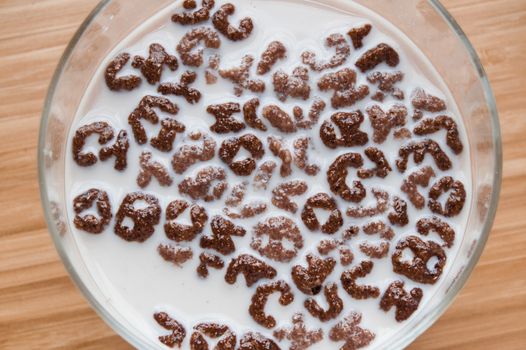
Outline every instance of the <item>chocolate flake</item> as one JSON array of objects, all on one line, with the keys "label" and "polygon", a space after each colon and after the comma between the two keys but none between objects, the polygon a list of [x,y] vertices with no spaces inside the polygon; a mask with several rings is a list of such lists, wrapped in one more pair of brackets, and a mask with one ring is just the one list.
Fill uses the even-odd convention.
[{"label": "chocolate flake", "polygon": [[273,174],[274,169],[278,166],[274,161],[267,161],[260,165],[257,171],[253,181],[253,186],[257,189],[262,189],[266,190],[271,179]]},{"label": "chocolate flake", "polygon": [[230,194],[225,201],[225,205],[232,207],[236,207],[241,204],[246,194],[248,182],[243,182],[233,186],[233,187]]},{"label": "chocolate flake", "polygon": [[379,105],[375,105],[366,109],[371,125],[374,130],[373,135],[373,141],[379,144],[383,143],[387,138],[391,130],[396,127],[401,127],[406,124],[407,108],[402,105],[394,105],[386,114]]},{"label": "chocolate flake", "polygon": [[228,326],[215,323],[201,323],[193,327],[195,328],[190,340],[190,350],[209,350],[209,345],[205,338],[207,336],[213,339],[219,339],[214,348],[216,350],[232,350],[235,348],[237,341],[237,336],[230,330]]},{"label": "chocolate flake", "polygon": [[267,127],[263,122],[257,115],[257,110],[260,104],[259,98],[253,98],[245,103],[243,106],[243,111],[244,119],[247,125],[252,128],[263,131],[267,131]]},{"label": "chocolate flake", "polygon": [[407,203],[402,199],[396,196],[393,199],[392,205],[393,211],[388,214],[388,218],[391,224],[403,227],[409,223],[409,220],[407,212]]},{"label": "chocolate flake", "polygon": [[289,114],[276,105],[269,105],[264,107],[262,113],[263,117],[267,119],[271,124],[275,128],[284,133],[292,133],[297,131],[297,129],[292,118],[291,118]]},{"label": "chocolate flake", "polygon": [[347,215],[354,218],[359,218],[370,217],[378,215],[384,213],[389,207],[388,203],[389,197],[388,193],[382,190],[377,189],[373,188],[372,193],[376,200],[376,206],[366,207],[361,206],[353,207],[349,207],[346,212]]},{"label": "chocolate flake", "polygon": [[366,261],[361,262],[360,264],[347,271],[343,272],[341,276],[341,282],[343,287],[349,295],[356,299],[360,299],[377,298],[380,294],[379,288],[373,286],[367,285],[359,285],[356,283],[356,279],[365,277],[370,274],[373,268],[374,264],[372,261]]},{"label": "chocolate flake", "polygon": [[382,239],[391,240],[394,236],[395,234],[392,228],[386,224],[382,221],[373,221],[364,225],[363,228],[364,233],[368,235],[373,235],[378,234]]},{"label": "chocolate flake", "polygon": [[283,177],[288,177],[292,172],[292,163],[293,159],[292,154],[283,144],[282,139],[277,137],[269,136],[268,139],[268,145],[270,150],[273,154],[281,159],[282,163],[280,169],[280,175]]},{"label": "chocolate flake", "polygon": [[281,350],[279,346],[273,341],[265,337],[258,333],[248,332],[243,337],[240,342],[240,346],[239,346],[238,350]]},{"label": "chocolate flake", "polygon": [[326,109],[326,103],[322,100],[320,98],[316,97],[313,102],[308,115],[308,119],[303,119],[303,111],[298,107],[297,111],[302,113],[301,114],[295,115],[296,123],[297,128],[302,129],[311,129],[318,123],[321,113]]},{"label": "chocolate flake", "polygon": [[399,89],[395,87],[395,84],[403,80],[404,75],[401,71],[389,72],[381,72],[377,71],[367,75],[367,80],[372,84],[376,84],[381,92],[386,93],[390,93],[394,97],[398,99],[404,99],[404,93]]},{"label": "chocolate flake", "polygon": [[[151,124],[156,124],[159,122],[159,118],[157,114],[154,110],[154,108],[158,108],[164,112],[175,116],[179,110],[178,106],[166,98],[162,97],[148,95],[142,98],[138,106],[128,117],[128,122],[132,128],[135,139],[138,144],[142,145],[146,143],[148,139],[145,129],[140,120],[143,119],[148,120]],[[178,132],[182,132],[185,130],[184,125],[175,122],[176,126],[173,128]],[[175,139],[175,133],[172,138]]]},{"label": "chocolate flake", "polygon": [[245,219],[254,217],[263,213],[267,210],[267,204],[259,202],[252,202],[254,203],[247,204],[242,206],[239,212],[233,212],[226,208],[223,211],[229,218],[234,219]]},{"label": "chocolate flake", "polygon": [[445,242],[445,246],[449,247],[450,249],[453,245],[455,237],[455,232],[453,228],[446,222],[435,216],[430,217],[421,219],[416,223],[417,231],[422,235],[428,236],[429,232],[433,231],[437,232],[441,239]]},{"label": "chocolate flake", "polygon": [[313,164],[308,164],[308,158],[307,151],[311,142],[310,138],[306,137],[302,137],[295,140],[293,144],[294,148],[294,162],[297,167],[305,172],[308,176],[313,176],[317,175],[320,170],[320,166]]},{"label": "chocolate flake", "polygon": [[411,97],[411,101],[414,108],[424,110],[430,112],[440,112],[445,110],[446,106],[445,101],[437,97],[427,93],[423,89],[419,88],[413,91]]},{"label": "chocolate flake", "polygon": [[381,259],[387,256],[389,252],[390,245],[389,242],[382,242],[375,244],[365,241],[367,242],[362,242],[360,245],[360,249],[362,253],[363,253],[370,258]]},{"label": "chocolate flake", "polygon": [[115,143],[113,145],[102,148],[99,152],[99,157],[102,162],[108,159],[113,156],[115,157],[114,169],[121,171],[125,170],[127,166],[127,154],[129,147],[129,142],[126,130],[121,130],[117,136]]},{"label": "chocolate flake", "polygon": [[392,170],[390,165],[384,154],[380,149],[373,147],[367,147],[364,152],[367,157],[376,165],[376,168],[371,169],[367,169],[363,168],[358,169],[357,174],[361,179],[366,179],[375,176],[382,178],[385,178]]}]

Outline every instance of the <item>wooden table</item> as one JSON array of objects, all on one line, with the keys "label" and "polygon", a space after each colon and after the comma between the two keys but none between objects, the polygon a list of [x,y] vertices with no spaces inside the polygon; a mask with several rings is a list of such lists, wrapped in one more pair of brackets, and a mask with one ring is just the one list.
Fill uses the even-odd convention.
[{"label": "wooden table", "polygon": [[[128,345],[107,326],[88,305],[68,276],[48,235],[39,200],[36,160],[37,135],[43,101],[50,79],[65,46],[79,25],[99,0],[0,0],[0,322],[0,349],[129,349]],[[481,260],[469,281],[452,306],[438,322],[412,345],[411,349],[526,349],[526,79],[526,0],[443,0],[444,4],[460,23],[475,46],[487,71],[497,98],[503,132],[504,154],[504,178],[501,201],[494,228]]]}]

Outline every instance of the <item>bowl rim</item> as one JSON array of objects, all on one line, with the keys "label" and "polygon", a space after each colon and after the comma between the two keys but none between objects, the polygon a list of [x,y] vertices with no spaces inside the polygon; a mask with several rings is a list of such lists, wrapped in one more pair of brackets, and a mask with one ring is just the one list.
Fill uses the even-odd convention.
[{"label": "bowl rim", "polygon": [[[492,138],[494,146],[494,160],[495,165],[490,203],[481,233],[469,261],[449,290],[450,298],[444,298],[432,312],[428,313],[416,327],[394,343],[395,348],[404,348],[408,346],[432,326],[449,307],[466,283],[479,260],[488,239],[497,211],[501,188],[503,161],[500,124],[496,101],[484,68],[476,51],[466,35],[454,18],[438,0],[425,0],[438,12],[460,40],[470,56],[471,62],[476,69],[485,94],[487,106],[491,116]],[[52,101],[65,66],[80,39],[101,11],[114,0],[101,0],[81,24],[66,47],[59,61],[48,88],[42,111],[42,116],[39,128],[38,153],[39,184],[41,201],[48,229],[56,249],[67,271],[74,283],[97,314],[123,339],[136,348],[147,348],[150,344],[145,344],[118,321],[94,296],[74,267],[61,242],[61,236],[55,224],[49,203],[49,198],[44,169],[45,161],[46,134]]]}]

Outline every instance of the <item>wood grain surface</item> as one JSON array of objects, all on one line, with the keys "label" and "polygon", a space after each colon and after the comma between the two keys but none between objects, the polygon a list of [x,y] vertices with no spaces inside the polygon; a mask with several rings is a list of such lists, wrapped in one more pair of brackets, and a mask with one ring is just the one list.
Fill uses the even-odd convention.
[{"label": "wood grain surface", "polygon": [[[48,235],[39,200],[36,159],[37,136],[44,96],[53,72],[66,45],[81,22],[99,0],[0,0],[0,349],[126,349],[131,348],[105,324],[88,305],[68,276]],[[526,0],[443,0],[444,4],[462,26],[478,52],[489,76],[497,99],[503,134],[504,158],[504,177],[501,200],[495,224],[482,258],[466,286],[442,318],[412,345],[410,349],[526,349],[526,58]]]}]

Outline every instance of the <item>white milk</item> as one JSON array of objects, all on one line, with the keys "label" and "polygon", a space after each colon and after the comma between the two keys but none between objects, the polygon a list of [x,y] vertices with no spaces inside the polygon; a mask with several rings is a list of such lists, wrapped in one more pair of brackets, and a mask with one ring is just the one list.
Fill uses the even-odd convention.
[{"label": "white milk", "polygon": [[[252,180],[253,176],[242,179],[234,175],[217,156],[211,161],[194,165],[182,175],[176,175],[170,165],[172,155],[186,140],[178,133],[174,146],[174,152],[162,153],[148,145],[138,146],[126,119],[144,95],[158,95],[156,88],[144,80],[140,88],[129,92],[110,92],[104,81],[104,69],[109,61],[120,52],[147,57],[149,44],[155,42],[162,44],[170,54],[175,54],[175,46],[190,27],[171,23],[170,14],[181,10],[179,1],[138,28],[119,44],[102,65],[86,91],[69,138],[69,152],[66,163],[66,189],[71,203],[74,197],[90,188],[99,188],[109,193],[114,216],[125,194],[140,190],[135,181],[139,170],[138,158],[142,151],[152,151],[154,160],[164,162],[174,179],[174,185],[160,188],[155,177],[145,191],[159,198],[163,214],[155,234],[144,243],[128,243],[113,233],[115,217],[101,235],[94,235],[79,231],[71,224],[75,239],[93,277],[117,310],[126,315],[128,320],[161,347],[156,337],[166,333],[152,318],[155,311],[165,311],[185,325],[188,333],[196,322],[216,320],[228,325],[241,337],[243,331],[254,330],[272,338],[272,332],[256,324],[247,311],[256,286],[247,288],[241,275],[235,286],[224,283],[224,270],[211,269],[207,280],[200,279],[196,273],[200,252],[199,237],[189,244],[181,244],[193,247],[194,257],[181,268],[162,260],[156,249],[160,243],[170,243],[163,232],[165,209],[171,201],[182,198],[176,187],[184,177],[192,176],[206,165],[216,165],[226,169],[230,187],[244,180]],[[252,54],[259,62],[259,56],[269,42],[278,39],[287,47],[287,58],[277,62],[272,71],[282,69],[288,73],[301,63],[300,54],[308,48],[318,53],[318,58],[328,58],[333,53],[324,49],[324,39],[331,33],[346,34],[349,29],[367,23],[373,24],[373,30],[364,40],[364,46],[357,50],[353,49],[345,65],[354,68],[354,62],[367,50],[382,42],[389,44],[400,54],[400,64],[394,70],[383,63],[375,69],[383,71],[402,70],[405,74],[403,82],[397,84],[407,95],[403,102],[409,109],[407,128],[412,129],[414,124],[409,96],[414,87],[422,87],[428,92],[447,100],[448,110],[441,113],[453,117],[458,122],[465,149],[459,156],[455,156],[446,144],[444,131],[430,135],[450,157],[454,167],[445,173],[438,170],[429,154],[418,168],[411,160],[405,174],[399,174],[394,163],[403,140],[395,140],[391,132],[386,142],[375,146],[383,150],[393,169],[386,179],[373,178],[361,181],[369,192],[362,205],[373,204],[370,188],[378,187],[407,200],[407,196],[399,190],[403,178],[415,170],[430,164],[438,174],[432,183],[442,176],[450,175],[464,183],[469,193],[465,203],[470,203],[470,164],[468,143],[454,102],[442,81],[422,53],[397,30],[376,15],[349,1],[337,0],[307,1],[279,0],[233,0],[237,10],[230,22],[237,24],[240,17],[251,16],[256,27],[249,39],[234,43],[221,35],[221,48],[213,52],[221,55],[221,69],[238,66],[243,55]],[[290,266],[298,264],[305,265],[305,255],[315,251],[319,241],[330,237],[319,232],[309,232],[300,219],[301,209],[307,198],[319,192],[331,193],[326,180],[326,171],[337,156],[347,152],[363,152],[363,147],[329,149],[319,140],[319,125],[310,130],[301,130],[284,139],[289,145],[299,136],[310,135],[314,140],[314,150],[309,151],[309,159],[321,166],[321,170],[316,177],[310,177],[298,169],[285,180],[302,179],[310,183],[306,195],[292,198],[301,208],[294,216],[270,205],[270,191],[282,180],[276,172],[267,192],[248,192],[245,203],[257,198],[269,204],[267,212],[252,219],[234,221],[248,231],[244,238],[233,237],[238,251],[224,259],[226,264],[237,254],[248,253],[268,262],[278,270],[278,279],[285,279],[293,289],[296,300],[287,307],[280,306],[275,296],[270,298],[266,311],[278,320],[278,327],[289,325],[294,312],[303,312],[310,327],[324,329],[325,339],[310,349],[337,349],[341,344],[328,341],[328,332],[339,320],[322,323],[310,316],[302,304],[307,297],[297,290],[290,277]],[[274,95],[270,73],[256,77],[254,64],[251,75],[265,81],[266,93],[259,95],[246,91],[241,98],[234,97],[231,83],[220,78],[216,85],[206,85],[204,79],[205,64],[196,70],[199,78],[192,86],[204,94],[198,105],[189,105],[182,97],[166,96],[181,108],[176,119],[186,125],[186,134],[197,130],[208,131],[216,119],[206,112],[206,105],[234,101],[242,103],[258,95],[262,107],[274,102],[290,113],[297,104],[307,112],[311,103],[289,98],[286,103],[279,102]],[[130,138],[127,170],[121,173],[113,169],[114,158],[87,168],[80,168],[71,158],[71,138],[78,127],[94,121],[108,121],[116,131],[126,129]],[[410,224],[401,229],[394,226],[396,237],[392,240],[389,257],[380,260],[373,259],[375,265],[371,274],[358,282],[378,286],[382,294],[392,281],[400,279],[406,282],[406,291],[416,286],[423,289],[424,297],[414,317],[440,286],[451,266],[461,241],[469,209],[467,205],[459,216],[447,220],[457,233],[454,247],[446,250],[448,262],[440,280],[434,285],[421,285],[393,272],[390,257],[398,240],[403,236],[416,234],[415,223],[420,218],[431,214],[427,208],[419,212],[408,202]],[[305,239],[305,246],[290,264],[271,262],[249,247],[253,225],[273,215],[283,215],[295,219]],[[409,321],[399,323],[394,320],[394,308],[387,314],[378,307],[380,299],[354,300],[344,291],[339,281],[343,268],[339,263],[326,282],[337,282],[345,307],[339,319],[353,311],[363,313],[361,326],[377,333],[372,348],[399,334]],[[330,107],[330,93],[320,93],[315,83],[322,73],[310,71],[311,97],[321,96],[328,104],[320,119],[320,125],[336,111]],[[366,118],[360,129],[372,136],[372,129],[364,109],[375,102],[367,98],[341,111],[362,110]],[[359,245],[366,237],[362,232],[349,242],[355,257],[352,267],[368,258],[359,251]],[[179,82],[179,77],[187,68],[181,64],[176,73],[164,68],[161,82]],[[281,163],[268,149],[266,141],[268,134],[248,128],[241,133],[254,133],[265,143],[266,152],[263,161],[272,160]],[[210,218],[221,213],[228,190],[221,200],[204,205]],[[352,225],[363,225],[373,219],[351,219],[345,215],[342,230]],[[156,135],[159,128],[143,121],[149,136]],[[389,97],[380,104],[385,111],[397,101]],[[129,63],[119,75],[141,73],[132,69]],[[337,197],[339,209],[344,213],[349,204]],[[214,136],[218,145],[233,134]],[[316,297],[322,307],[327,306],[322,293]],[[366,84],[365,74],[359,74],[358,84]],[[67,219],[72,222],[74,214],[70,205]],[[267,123],[270,133],[281,134]],[[188,349],[189,333],[182,347]],[[202,234],[211,234],[208,225]],[[423,195],[430,189],[418,188]],[[435,235],[427,237],[442,243]],[[384,214],[373,220],[387,219]],[[287,341],[280,346],[287,349]],[[372,164],[364,158],[367,167]]]}]

